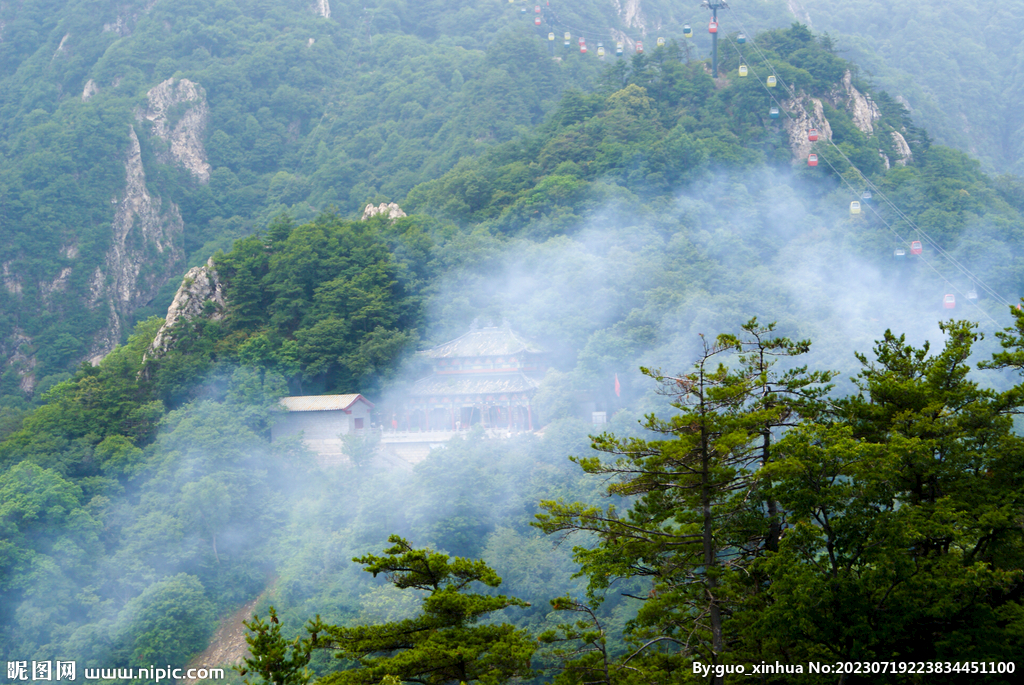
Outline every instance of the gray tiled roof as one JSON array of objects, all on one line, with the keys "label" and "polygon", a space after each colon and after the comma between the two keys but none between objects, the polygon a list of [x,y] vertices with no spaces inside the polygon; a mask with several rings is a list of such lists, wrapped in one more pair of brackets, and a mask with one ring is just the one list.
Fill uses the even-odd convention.
[{"label": "gray tiled roof", "polygon": [[340,395],[301,396],[281,398],[280,403],[290,411],[318,411],[347,410],[358,401],[364,402],[372,409],[374,405],[359,394]]},{"label": "gray tiled roof", "polygon": [[422,356],[433,358],[448,358],[494,356],[506,356],[521,353],[540,353],[544,350],[523,339],[506,327],[488,327],[471,331],[451,341],[420,352]]}]

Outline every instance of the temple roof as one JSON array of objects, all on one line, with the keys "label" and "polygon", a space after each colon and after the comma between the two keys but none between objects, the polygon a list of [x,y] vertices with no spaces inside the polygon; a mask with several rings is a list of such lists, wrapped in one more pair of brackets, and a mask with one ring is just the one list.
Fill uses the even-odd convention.
[{"label": "temple roof", "polygon": [[540,386],[537,382],[521,373],[486,374],[459,376],[446,376],[432,375],[419,380],[413,386],[409,394],[411,396],[463,395],[533,392]]},{"label": "temple roof", "polygon": [[280,403],[289,411],[327,411],[338,410],[347,411],[358,401],[364,402],[372,409],[374,405],[359,394],[347,394],[342,395],[301,396],[281,398]]},{"label": "temple roof", "polygon": [[520,337],[507,327],[486,327],[471,331],[451,341],[420,352],[420,355],[431,358],[462,358],[488,356],[505,356],[522,353],[540,353],[544,351]]}]

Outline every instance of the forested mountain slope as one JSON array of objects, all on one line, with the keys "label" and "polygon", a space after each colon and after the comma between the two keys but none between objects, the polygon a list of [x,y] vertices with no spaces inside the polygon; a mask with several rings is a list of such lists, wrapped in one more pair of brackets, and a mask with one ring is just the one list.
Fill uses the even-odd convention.
[{"label": "forested mountain slope", "polygon": [[[370,201],[402,200],[413,187],[540,122],[567,86],[590,92],[602,68],[593,46],[623,40],[628,54],[643,39],[650,50],[657,35],[678,41],[684,61],[705,58],[710,48],[706,9],[664,2],[543,4],[541,26],[533,26],[533,6],[524,2],[380,3],[233,0],[229,2],[84,2],[73,0],[24,0],[0,5],[0,198],[0,271],[0,355],[5,361],[0,392],[12,402],[37,395],[66,377],[82,359],[96,359],[124,340],[133,322],[165,310],[181,273],[286,211],[300,223],[331,207],[348,216]],[[995,169],[1013,169],[1002,150],[1012,150],[1013,73],[983,58],[1006,47],[999,41],[1013,33],[1014,9],[977,7],[989,25],[986,52],[966,35],[957,40],[992,78],[946,78],[953,67],[931,56],[938,31],[952,31],[957,22],[935,7],[934,30],[901,33],[901,42],[877,43],[901,27],[903,14],[863,29],[866,39],[852,35],[873,13],[853,2],[828,12],[780,1],[736,6],[723,12],[723,61],[738,57],[735,33],[789,24],[792,11],[831,31],[830,17],[844,17],[839,45],[911,105],[913,112],[944,140],[976,152]],[[562,46],[562,32],[591,41],[587,57]],[[950,101],[946,83],[967,89]],[[695,27],[693,39],[680,38],[685,23]],[[961,136],[963,116],[971,125],[970,139]]]},{"label": "forested mountain slope", "polygon": [[128,324],[148,311],[162,314],[187,264],[199,263],[284,210],[303,220],[331,207],[348,214],[374,198],[399,198],[418,182],[445,172],[462,156],[511,137],[517,128],[537,123],[565,85],[586,83],[597,65],[579,62],[560,68],[531,36],[508,29],[517,9],[507,6],[465,7],[453,36],[446,11],[422,8],[432,18],[401,25],[394,10],[411,19],[420,9],[364,10],[360,3],[258,2],[53,2],[31,0],[0,5],[0,141],[4,172],[0,179],[3,280],[0,349],[6,361],[3,394],[32,393],[37,385],[47,388],[85,358],[100,356],[123,339]]},{"label": "forested mountain slope", "polygon": [[[349,559],[377,551],[392,532],[452,554],[485,558],[531,606],[508,619],[537,632],[550,628],[547,599],[582,591],[566,549],[556,550],[529,523],[541,500],[596,501],[601,484],[579,476],[564,456],[590,454],[580,398],[597,398],[613,409],[612,431],[649,438],[636,422],[649,411],[672,411],[640,367],[686,370],[708,340],[757,316],[796,338],[813,338],[809,364],[843,372],[837,393],[858,392],[846,376],[888,327],[909,333],[911,343],[888,336],[866,365],[859,397],[834,406],[838,433],[819,433],[842,444],[848,429],[886,469],[928,468],[930,451],[908,455],[884,441],[897,434],[965,457],[986,482],[994,538],[970,526],[980,517],[966,470],[951,467],[950,480],[959,546],[942,545],[941,530],[927,529],[936,565],[887,612],[923,621],[949,586],[930,582],[955,567],[959,598],[986,597],[985,610],[965,618],[960,604],[943,604],[934,621],[955,620],[980,655],[997,632],[1002,650],[1014,650],[1018,550],[1017,449],[1006,413],[1017,399],[964,381],[972,354],[993,351],[993,332],[1014,323],[1005,304],[1024,290],[1018,254],[1023,227],[1020,186],[987,177],[969,155],[933,144],[896,100],[859,79],[829,39],[798,25],[757,34],[724,59],[717,79],[677,41],[600,66],[574,48],[555,55],[517,10],[524,32],[501,32],[481,52],[438,36],[371,35],[362,62],[378,69],[337,83],[349,99],[315,85],[349,63],[314,60],[317,46],[349,35],[302,5],[252,4],[250,14],[233,14],[231,35],[166,39],[191,67],[166,86],[167,71],[129,86],[108,70],[87,102],[75,97],[35,116],[24,98],[11,105],[24,130],[4,143],[41,148],[10,167],[4,181],[17,198],[65,197],[51,179],[32,194],[30,164],[51,165],[74,150],[48,116],[104,127],[84,114],[107,112],[148,174],[131,205],[167,231],[174,211],[198,233],[177,243],[124,243],[146,254],[177,249],[213,263],[181,284],[214,293],[152,345],[163,322],[150,318],[102,362],[53,378],[37,409],[7,411],[0,426],[1,648],[9,660],[67,652],[89,665],[181,664],[209,639],[214,618],[267,591],[292,635],[317,612],[338,623],[406,618],[418,602],[361,576]],[[552,367],[535,398],[545,435],[490,442],[475,432],[405,473],[374,468],[372,443],[349,442],[352,468],[324,474],[297,443],[267,440],[281,394],[361,391],[382,404],[417,377],[412,350],[462,334],[474,322],[504,321],[549,351]],[[830,649],[847,658],[898,645],[929,658],[948,648],[900,629],[845,648],[846,635],[795,630],[787,639],[811,656]],[[870,535],[883,535],[899,517],[920,515],[930,526],[934,496],[907,479],[897,495],[874,483]],[[27,251],[22,263],[69,270],[88,253],[101,271],[110,264],[102,226],[117,226],[119,153],[113,153],[107,195],[96,206],[94,242],[54,265]],[[593,590],[614,571],[634,598],[656,590],[623,560],[597,560],[587,567]],[[817,540],[796,535],[785,566],[839,596],[844,590],[813,574]],[[938,330],[945,294],[979,288],[978,303],[957,302],[990,338],[979,340],[968,323]],[[602,609],[623,650],[622,627],[640,607],[626,595],[613,594]],[[372,189],[374,200],[400,199],[408,217],[348,218]],[[885,586],[870,582],[875,560],[855,553],[847,560],[864,603]],[[178,21],[183,13],[155,4],[123,41]],[[911,403],[912,431],[874,407],[873,393]],[[899,574],[912,567],[907,539],[883,538]],[[858,603],[836,601],[835,625],[871,620]],[[33,295],[26,278],[3,312],[16,323]],[[309,91],[333,114],[301,117],[290,107]],[[1010,357],[984,376],[998,390],[1015,387]],[[796,477],[778,495],[798,517],[805,486]],[[56,216],[36,210],[38,229],[12,248],[63,227]],[[205,159],[180,122],[206,120]],[[240,43],[266,25],[277,25],[263,50]],[[985,574],[955,556],[976,540]],[[645,617],[652,630],[673,630],[674,611]],[[893,258],[913,240],[927,242],[922,256]],[[809,464],[817,457],[815,437],[793,452]],[[768,603],[779,618],[792,605],[810,620],[814,606]],[[929,357],[927,339],[949,338],[949,350]],[[312,664],[319,675],[334,670],[337,661],[325,656]],[[36,47],[21,61],[49,70]],[[145,62],[142,41],[121,69]],[[474,39],[483,41],[490,15],[482,11]],[[66,325],[43,308],[38,326]],[[674,606],[675,589],[649,606]],[[80,314],[70,296],[50,299]],[[854,450],[843,477],[863,462]],[[974,460],[971,435],[987,445]],[[87,177],[69,167],[64,184]],[[975,285],[960,267],[983,277]]]},{"label": "forested mountain slope", "polygon": [[[899,97],[910,107],[916,121],[928,129],[931,135],[943,144],[962,149],[981,160],[987,170],[1020,175],[1024,120],[1021,116],[1024,93],[1022,80],[1022,50],[1019,38],[1024,27],[1024,3],[983,0],[952,3],[915,0],[894,5],[863,0],[800,0],[789,4],[797,18],[818,31],[827,31],[844,49],[843,55],[857,62],[878,86]],[[736,17],[746,19],[744,5],[736,4]]]}]

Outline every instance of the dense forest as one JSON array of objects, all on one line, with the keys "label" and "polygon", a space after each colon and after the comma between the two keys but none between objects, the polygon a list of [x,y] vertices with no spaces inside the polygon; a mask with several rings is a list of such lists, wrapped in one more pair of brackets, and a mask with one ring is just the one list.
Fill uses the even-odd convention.
[{"label": "dense forest", "polygon": [[[705,11],[661,4],[541,6],[513,3],[126,2],[89,12],[84,1],[0,4],[0,232],[0,334],[8,360],[0,387],[0,646],[8,662],[74,658],[80,669],[184,664],[207,645],[219,620],[255,598],[251,661],[231,679],[253,682],[711,682],[693,664],[731,668],[764,662],[804,667],[801,682],[835,682],[838,676],[806,674],[808,662],[939,661],[958,665],[926,679],[959,683],[972,662],[1011,662],[1022,651],[1022,444],[1014,423],[1024,401],[1024,315],[1010,306],[1024,293],[1022,180],[985,172],[1013,168],[979,146],[983,161],[943,144],[918,115],[844,56],[847,45],[792,20],[782,2],[722,15],[720,74],[711,75]],[[348,466],[324,470],[298,440],[270,441],[282,395],[360,392],[378,401],[401,393],[420,373],[415,350],[458,336],[476,322],[505,322],[544,348],[553,362],[534,400],[545,430],[497,441],[473,430],[406,471],[382,466],[372,438],[347,440]],[[183,271],[210,258],[224,297],[157,335]],[[603,397],[616,408],[600,436],[579,407],[579,396]],[[407,216],[359,218],[365,204],[397,201]],[[891,675],[866,673],[843,682],[893,682]],[[972,681],[1009,682],[1005,673],[973,673]],[[792,683],[792,669],[762,680]]]}]

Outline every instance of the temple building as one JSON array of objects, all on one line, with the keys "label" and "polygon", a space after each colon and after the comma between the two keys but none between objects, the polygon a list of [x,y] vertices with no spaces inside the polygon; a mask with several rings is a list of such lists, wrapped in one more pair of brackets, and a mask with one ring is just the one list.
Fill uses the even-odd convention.
[{"label": "temple building", "polygon": [[451,341],[419,353],[420,357],[429,360],[432,368],[430,375],[416,381],[390,419],[391,429],[399,431],[461,431],[479,424],[486,430],[515,431],[531,431],[540,427],[539,418],[531,404],[545,370],[544,352],[506,327],[488,327],[473,330]]}]

